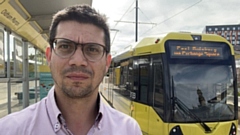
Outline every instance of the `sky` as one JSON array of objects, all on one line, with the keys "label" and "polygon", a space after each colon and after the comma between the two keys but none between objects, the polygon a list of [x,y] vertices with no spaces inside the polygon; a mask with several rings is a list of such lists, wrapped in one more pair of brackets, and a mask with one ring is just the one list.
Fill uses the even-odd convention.
[{"label": "sky", "polygon": [[[138,41],[145,37],[150,36],[155,36],[168,33],[169,32],[178,32],[180,31],[196,33],[203,33],[205,26],[214,25],[219,25],[240,24],[240,0],[138,0]],[[112,42],[111,50],[112,54],[120,52],[127,48],[131,45],[135,43],[136,39],[135,35],[136,31],[135,23],[136,21],[136,0],[93,0],[92,6],[101,13],[106,15],[108,19],[108,23],[110,27],[111,31],[111,44]]]}]

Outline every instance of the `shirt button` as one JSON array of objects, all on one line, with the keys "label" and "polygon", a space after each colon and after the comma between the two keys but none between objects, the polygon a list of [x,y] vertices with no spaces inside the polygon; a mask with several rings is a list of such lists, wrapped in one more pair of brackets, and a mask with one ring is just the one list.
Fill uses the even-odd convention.
[{"label": "shirt button", "polygon": [[54,125],[55,131],[59,130],[60,128],[60,124],[58,123]]}]

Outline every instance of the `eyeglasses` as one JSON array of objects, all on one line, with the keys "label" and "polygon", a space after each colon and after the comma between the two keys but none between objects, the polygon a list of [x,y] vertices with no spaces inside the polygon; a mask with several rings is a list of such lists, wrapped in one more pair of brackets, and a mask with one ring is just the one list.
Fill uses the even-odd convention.
[{"label": "eyeglasses", "polygon": [[95,43],[85,43],[83,44],[77,43],[68,39],[60,38],[56,38],[53,43],[53,49],[55,54],[62,58],[69,58],[76,52],[78,44],[79,45],[81,45],[81,48],[84,56],[87,60],[92,61],[96,61],[101,59],[106,51],[107,51],[105,46]]}]

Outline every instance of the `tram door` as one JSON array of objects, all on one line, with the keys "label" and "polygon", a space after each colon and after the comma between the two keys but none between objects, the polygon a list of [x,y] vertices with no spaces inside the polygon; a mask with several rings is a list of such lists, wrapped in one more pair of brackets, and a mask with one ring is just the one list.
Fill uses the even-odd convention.
[{"label": "tram door", "polygon": [[148,132],[148,128],[149,120],[148,122],[149,116],[149,108],[147,104],[148,104],[148,100],[149,82],[149,74],[150,76],[149,69],[149,64],[140,64],[139,67],[139,87],[138,98],[139,104],[138,102],[135,106],[135,118],[139,123],[143,132]]}]

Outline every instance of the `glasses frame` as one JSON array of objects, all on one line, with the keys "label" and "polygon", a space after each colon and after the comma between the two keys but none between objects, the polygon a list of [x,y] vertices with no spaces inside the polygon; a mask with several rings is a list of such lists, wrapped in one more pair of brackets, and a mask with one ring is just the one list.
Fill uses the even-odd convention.
[{"label": "glasses frame", "polygon": [[[89,61],[90,61],[94,62],[99,60],[103,57],[106,52],[107,54],[107,50],[106,46],[96,43],[88,42],[90,43],[78,43],[69,39],[63,38],[54,38],[52,46],[52,49],[56,55],[64,59],[66,59],[72,57],[75,53],[78,47],[79,44],[81,47],[81,48],[84,58],[88,60]],[[76,46],[73,47],[75,47],[73,52],[70,54],[66,56],[63,56],[57,53],[56,54],[55,48],[57,40],[58,40],[61,39],[72,43]],[[101,57],[98,58],[100,59],[89,59],[89,57],[86,57],[85,53],[84,52],[84,46],[90,45],[92,44],[97,45],[103,47],[103,51]]]}]

